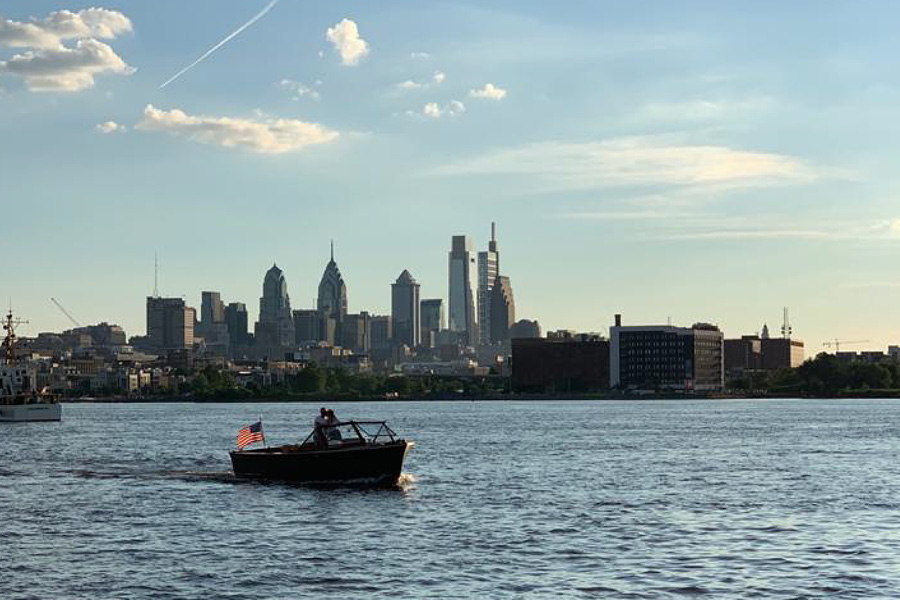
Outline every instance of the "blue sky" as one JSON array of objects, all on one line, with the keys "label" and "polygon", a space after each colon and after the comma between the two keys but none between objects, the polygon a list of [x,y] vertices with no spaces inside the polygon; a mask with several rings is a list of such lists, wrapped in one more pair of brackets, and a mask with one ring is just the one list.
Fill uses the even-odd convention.
[{"label": "blue sky", "polygon": [[[334,237],[337,259],[348,285],[350,311],[389,312],[390,283],[406,267],[421,282],[423,297],[447,297],[447,253],[452,234],[471,234],[479,248],[486,245],[492,219],[498,222],[502,271],[512,279],[519,318],[537,318],[546,329],[604,330],[619,311],[628,323],[712,321],[734,336],[780,325],[782,306],[789,305],[795,332],[814,354],[828,338],[870,340],[858,348],[900,343],[899,211],[895,162],[900,131],[895,2],[744,2],[305,2],[282,0],[258,21],[165,88],[158,86],[263,9],[268,2],[176,1],[93,3],[10,0],[0,7],[0,198],[5,216],[0,290],[31,323],[26,334],[70,326],[48,299],[56,296],[83,322],[114,321],[134,335],[144,331],[144,298],[153,288],[153,252],[159,253],[161,292],[198,304],[201,289],[221,290],[226,301],[245,301],[255,318],[263,275],[274,260],[285,270],[294,308],[310,307]],[[112,12],[80,12],[95,5]]]}]

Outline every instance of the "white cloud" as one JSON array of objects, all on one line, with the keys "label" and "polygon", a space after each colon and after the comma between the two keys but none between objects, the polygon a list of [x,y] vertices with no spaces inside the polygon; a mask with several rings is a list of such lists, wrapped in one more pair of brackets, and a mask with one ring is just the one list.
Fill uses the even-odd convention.
[{"label": "white cloud", "polygon": [[491,83],[486,83],[484,87],[480,89],[473,89],[469,91],[469,95],[474,98],[478,98],[496,100],[500,100],[506,96],[507,92],[506,90],[495,86]]},{"label": "white cloud", "polygon": [[[93,87],[95,75],[102,73],[131,74],[135,71],[108,45],[94,38],[111,39],[123,33],[133,31],[131,21],[121,12],[98,8],[90,8],[75,12],[63,10],[53,12],[43,19],[32,18],[30,22],[19,22],[0,18],[0,46],[29,49],[0,63],[0,74],[5,73],[21,76],[31,91],[77,91]],[[64,41],[78,39],[74,46],[65,46]]]},{"label": "white cloud", "polygon": [[[475,158],[440,168],[436,173],[448,175],[473,174],[515,174],[537,179],[545,190],[588,189],[615,186],[638,186],[659,185],[692,187],[749,187],[766,185],[808,183],[835,174],[815,168],[798,158],[778,154],[740,150],[719,146],[678,144],[651,137],[627,137],[595,142],[543,142],[491,152]],[[532,180],[528,187],[532,190],[539,189]]]},{"label": "white cloud", "polygon": [[426,87],[426,84],[421,83],[410,80],[407,80],[397,84],[397,88],[404,90],[412,90],[421,88]]},{"label": "white cloud", "polygon": [[300,82],[288,79],[282,79],[279,85],[283,88],[288,90],[292,95],[292,100],[297,101],[306,98],[316,101],[320,101],[320,92],[315,88],[321,86],[321,81],[317,80],[311,87]]},{"label": "white cloud", "polygon": [[103,73],[130,75],[136,70],[127,64],[106,44],[93,38],[79,40],[73,49],[62,46],[28,51],[15,55],[7,61],[0,61],[0,73],[7,73],[21,76],[31,91],[77,91],[92,87],[94,83],[94,76]]},{"label": "white cloud", "polygon": [[436,119],[445,116],[455,116],[466,111],[463,103],[457,100],[452,100],[447,104],[442,106],[435,102],[427,103],[423,108],[422,115],[426,117]]},{"label": "white cloud", "polygon": [[333,27],[327,29],[326,34],[326,39],[332,43],[336,51],[340,54],[342,64],[346,66],[353,66],[357,65],[360,59],[369,53],[369,47],[367,42],[359,36],[359,31],[357,25],[354,21],[344,18]]},{"label": "white cloud", "polygon": [[446,74],[438,70],[434,74],[432,78],[434,83],[439,84],[443,82],[446,78]]},{"label": "white cloud", "polygon": [[410,58],[415,59],[426,59],[430,58],[430,54],[425,52],[414,52],[410,53]]},{"label": "white cloud", "polygon": [[162,131],[177,135],[183,135],[194,141],[231,148],[242,147],[255,152],[275,154],[299,150],[312,145],[327,143],[336,140],[339,134],[318,124],[289,119],[270,119],[263,121],[226,117],[195,116],[178,109],[166,111],[147,104],[143,114],[143,118],[134,128],[146,131]]},{"label": "white cloud", "polygon": [[117,123],[111,120],[96,125],[96,130],[101,133],[105,134],[118,133],[123,133],[127,131],[126,127]]},{"label": "white cloud", "polygon": [[19,22],[7,19],[0,19],[0,46],[50,49],[62,46],[62,41],[79,38],[93,38],[112,39],[123,33],[132,31],[131,21],[123,14],[117,11],[98,8],[90,8],[75,12],[63,10],[53,12],[43,19],[33,19],[29,22]]}]

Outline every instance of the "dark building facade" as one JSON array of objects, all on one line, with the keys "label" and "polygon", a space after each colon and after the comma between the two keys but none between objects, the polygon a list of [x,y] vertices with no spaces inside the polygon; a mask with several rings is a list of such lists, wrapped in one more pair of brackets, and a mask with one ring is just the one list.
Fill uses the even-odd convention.
[{"label": "dark building facade", "polygon": [[512,391],[520,393],[580,393],[600,391],[610,388],[609,359],[610,346],[608,341],[597,336],[577,335],[569,338],[515,338],[511,340],[511,379]]},{"label": "dark building facade", "polygon": [[773,370],[791,368],[795,368],[801,365],[804,360],[804,342],[788,338],[767,338],[761,340],[762,364],[762,369]]},{"label": "dark building facade", "polygon": [[489,337],[489,342],[493,344],[503,343],[509,340],[510,329],[515,322],[515,307],[512,288],[508,277],[498,275],[495,280],[490,292],[489,310],[490,314],[489,323],[490,328]]},{"label": "dark building facade", "polygon": [[724,366],[727,373],[739,373],[746,370],[757,370],[762,369],[762,340],[757,336],[743,336],[738,339],[728,339],[724,341]]},{"label": "dark building facade", "polygon": [[641,390],[678,390],[690,392],[716,392],[724,389],[724,357],[722,332],[714,325],[699,323],[687,328],[668,326],[621,326],[621,317],[616,315],[616,325],[610,328],[610,380],[613,387]]},{"label": "dark building facade", "polygon": [[420,303],[420,332],[422,340],[422,345],[431,348],[435,347],[437,341],[436,337],[438,333],[445,328],[444,321],[444,304],[442,299],[423,299]]},{"label": "dark building facade", "polygon": [[249,333],[249,318],[247,309],[245,303],[236,302],[228,304],[224,310],[224,319],[232,347],[239,346],[247,346],[252,342]]},{"label": "dark building facade", "polygon": [[183,299],[176,298],[147,297],[147,332],[148,344],[154,351],[183,350],[189,351],[193,348],[194,336],[194,324],[196,317],[195,308],[187,307]]}]

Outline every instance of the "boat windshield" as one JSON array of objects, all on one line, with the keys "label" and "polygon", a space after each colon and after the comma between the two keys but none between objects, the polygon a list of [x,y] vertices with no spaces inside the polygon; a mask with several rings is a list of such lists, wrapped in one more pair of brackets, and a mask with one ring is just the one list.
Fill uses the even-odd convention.
[{"label": "boat windshield", "polygon": [[395,433],[382,421],[348,421],[320,427],[309,434],[304,443],[312,442],[322,446],[325,442],[330,447],[351,444],[383,444],[395,441]]}]

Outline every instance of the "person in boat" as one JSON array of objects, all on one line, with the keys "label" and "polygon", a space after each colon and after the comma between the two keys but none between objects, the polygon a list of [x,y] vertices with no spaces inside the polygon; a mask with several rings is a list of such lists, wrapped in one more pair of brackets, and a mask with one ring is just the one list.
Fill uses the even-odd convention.
[{"label": "person in boat", "polygon": [[330,441],[340,441],[342,438],[341,434],[338,428],[333,426],[340,422],[332,409],[328,409],[327,414],[327,418],[329,425],[333,425],[327,429],[327,439]]},{"label": "person in boat", "polygon": [[317,446],[323,447],[327,445],[326,428],[329,423],[328,410],[324,407],[320,407],[320,413],[314,418],[314,426],[315,438]]}]

